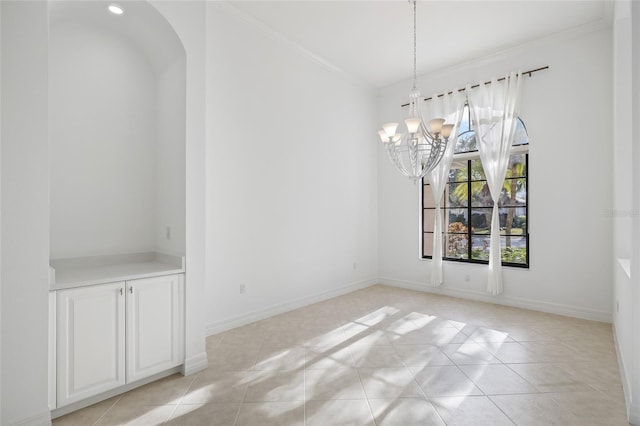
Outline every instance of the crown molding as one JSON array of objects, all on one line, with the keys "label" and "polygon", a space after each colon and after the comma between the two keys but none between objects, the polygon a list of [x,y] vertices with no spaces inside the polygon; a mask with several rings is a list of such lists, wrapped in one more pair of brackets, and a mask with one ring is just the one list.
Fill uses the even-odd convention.
[{"label": "crown molding", "polygon": [[275,29],[252,16],[227,1],[216,1],[214,2],[207,2],[207,6],[220,8],[232,14],[238,19],[247,24],[252,26],[262,32],[272,40],[286,47],[301,56],[313,62],[328,71],[337,75],[347,82],[359,88],[373,92],[375,91],[375,87],[332,63],[325,58],[313,52],[294,41]]}]

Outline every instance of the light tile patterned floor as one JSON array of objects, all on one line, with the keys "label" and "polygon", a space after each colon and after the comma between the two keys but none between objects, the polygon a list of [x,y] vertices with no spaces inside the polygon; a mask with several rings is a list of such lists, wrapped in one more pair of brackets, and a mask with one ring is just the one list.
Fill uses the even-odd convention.
[{"label": "light tile patterned floor", "polygon": [[209,369],[190,377],[175,375],[55,420],[53,425],[222,425],[227,426],[310,425],[470,425],[474,426],[523,425],[626,425],[625,405],[610,325],[524,310],[387,287],[374,286],[207,338]]}]

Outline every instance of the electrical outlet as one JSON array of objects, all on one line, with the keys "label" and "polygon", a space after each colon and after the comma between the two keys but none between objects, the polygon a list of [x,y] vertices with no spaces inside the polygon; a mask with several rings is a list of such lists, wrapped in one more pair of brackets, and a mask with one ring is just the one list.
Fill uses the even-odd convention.
[{"label": "electrical outlet", "polygon": [[169,240],[171,239],[171,228],[170,226],[166,226],[166,239]]},{"label": "electrical outlet", "polygon": [[466,282],[470,282],[470,275],[468,274],[465,275],[465,280]]},{"label": "electrical outlet", "polygon": [[246,288],[245,284],[240,284],[239,287],[239,293],[241,294],[245,294],[246,292]]},{"label": "electrical outlet", "polygon": [[353,269],[356,270],[357,268],[357,263],[355,262],[353,262]]}]

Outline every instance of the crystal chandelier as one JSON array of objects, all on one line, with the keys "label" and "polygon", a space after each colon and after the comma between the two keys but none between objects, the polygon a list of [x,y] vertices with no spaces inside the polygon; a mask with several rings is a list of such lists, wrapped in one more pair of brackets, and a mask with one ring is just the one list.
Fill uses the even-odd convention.
[{"label": "crystal chandelier", "polygon": [[383,129],[378,132],[390,160],[402,174],[411,178],[416,182],[436,167],[443,155],[454,124],[444,124],[445,120],[441,118],[431,119],[428,123],[428,129],[425,124],[420,111],[420,93],[416,86],[417,77],[416,68],[416,0],[413,4],[413,87],[409,94],[409,108],[408,117],[405,121],[406,133],[397,133],[398,123],[387,123],[383,125]]}]

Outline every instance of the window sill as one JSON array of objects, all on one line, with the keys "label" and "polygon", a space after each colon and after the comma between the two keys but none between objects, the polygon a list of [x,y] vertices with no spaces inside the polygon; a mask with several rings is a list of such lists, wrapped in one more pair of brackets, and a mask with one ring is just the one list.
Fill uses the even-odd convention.
[{"label": "window sill", "polygon": [[[448,259],[446,258],[442,260],[445,262],[449,262],[457,264],[471,265],[478,266],[488,266],[488,262],[478,261],[459,260],[453,259]],[[526,264],[504,264],[503,262],[502,266],[506,268],[521,269],[530,269],[530,265]],[[419,257],[418,259],[422,261],[429,261],[433,259],[430,257]]]}]

